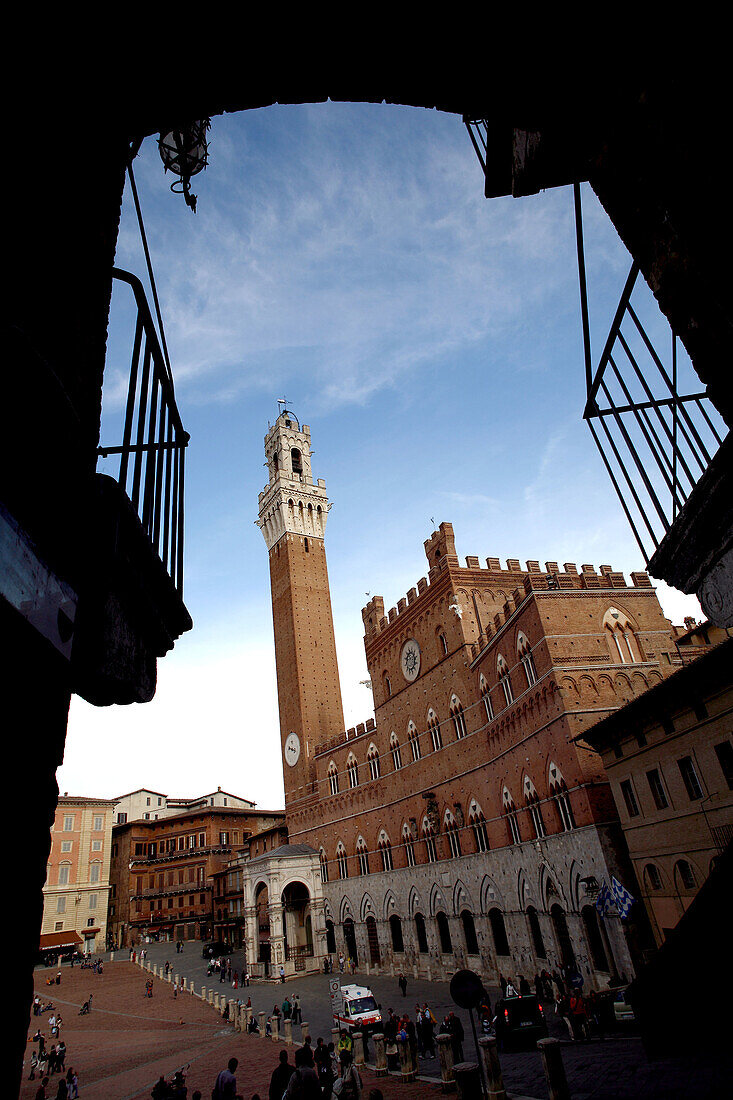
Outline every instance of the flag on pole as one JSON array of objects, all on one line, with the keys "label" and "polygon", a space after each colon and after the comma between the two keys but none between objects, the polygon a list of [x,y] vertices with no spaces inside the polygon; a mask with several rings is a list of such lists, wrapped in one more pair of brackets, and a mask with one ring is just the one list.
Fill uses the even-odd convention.
[{"label": "flag on pole", "polygon": [[608,915],[611,907],[614,903],[613,897],[605,880],[604,880],[596,900],[595,906],[598,912],[604,916]]},{"label": "flag on pole", "polygon": [[613,893],[613,897],[620,917],[624,920],[629,914],[630,910],[636,899],[623,886],[616,878],[612,876],[611,888]]}]

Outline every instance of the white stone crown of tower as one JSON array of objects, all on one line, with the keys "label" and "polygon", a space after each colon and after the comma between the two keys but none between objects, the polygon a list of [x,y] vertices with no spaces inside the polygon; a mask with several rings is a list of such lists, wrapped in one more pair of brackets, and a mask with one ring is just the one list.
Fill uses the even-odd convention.
[{"label": "white stone crown of tower", "polygon": [[259,495],[259,519],[255,521],[261,530],[269,551],[284,534],[296,534],[320,539],[324,538],[328,512],[330,508],[324,480],[319,478],[314,485],[311,468],[310,429],[306,424],[301,427],[293,412],[284,409],[264,438],[268,472],[268,485]]}]

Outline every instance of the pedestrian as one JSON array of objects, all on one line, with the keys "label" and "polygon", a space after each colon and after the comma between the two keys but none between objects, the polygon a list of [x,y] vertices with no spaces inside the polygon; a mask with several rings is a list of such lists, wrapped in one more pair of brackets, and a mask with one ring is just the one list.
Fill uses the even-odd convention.
[{"label": "pedestrian", "polygon": [[30,1072],[28,1080],[34,1080],[38,1066],[39,1061],[37,1052],[35,1050],[31,1052],[30,1065]]},{"label": "pedestrian", "polygon": [[360,1100],[362,1091],[362,1084],[360,1076],[353,1062],[351,1053],[342,1061],[341,1072],[341,1077],[334,1083],[333,1090],[333,1094],[337,1096],[342,1100]]},{"label": "pedestrian", "polygon": [[68,1100],[68,1086],[64,1076],[60,1076],[57,1087],[56,1100]]},{"label": "pedestrian", "polygon": [[343,953],[340,952],[338,962],[340,972],[343,973],[344,969],[344,963],[345,961]]},{"label": "pedestrian", "polygon": [[573,1027],[570,1011],[570,999],[566,993],[562,992],[556,997],[556,1006],[555,1011],[564,1021],[568,1029],[570,1041],[574,1041],[575,1037]]},{"label": "pedestrian", "polygon": [[295,1071],[295,1067],[288,1062],[288,1050],[281,1050],[279,1054],[279,1061],[271,1076],[268,1096],[270,1100],[282,1100],[291,1077]]},{"label": "pedestrian", "polygon": [[48,1053],[48,1069],[49,1075],[53,1075],[56,1071],[56,1047],[54,1043],[50,1049]]},{"label": "pedestrian", "polygon": [[295,994],[293,998],[293,1007],[292,1018],[294,1023],[302,1023],[302,1015],[300,1003],[300,998],[299,994]]},{"label": "pedestrian", "polygon": [[77,1100],[79,1094],[78,1085],[78,1077],[74,1068],[72,1066],[67,1073],[66,1077],[68,1088],[68,1100]]},{"label": "pedestrian", "polygon": [[504,993],[504,998],[513,998],[518,996],[517,991],[511,981],[507,981],[506,986]]},{"label": "pedestrian", "polygon": [[315,1050],[313,1054],[316,1070],[323,1095],[324,1100],[329,1100],[332,1090],[334,1079],[331,1057],[328,1049],[324,1042],[322,1037],[318,1037]]},{"label": "pedestrian", "polygon": [[284,1020],[291,1019],[292,1013],[292,1007],[290,1002],[287,996],[286,996],[282,1004],[282,1013]]},{"label": "pedestrian", "polygon": [[44,1076],[36,1092],[35,1096],[35,1100],[47,1100],[46,1089],[49,1083],[49,1078],[46,1076]]},{"label": "pedestrian", "polygon": [[531,993],[531,988],[528,980],[524,976],[520,976],[519,983],[519,993],[521,996],[530,995]]},{"label": "pedestrian", "polygon": [[398,984],[401,991],[403,997],[406,997],[407,984],[407,980],[404,974],[401,971],[398,978]]},{"label": "pedestrian", "polygon": [[285,975],[284,966],[281,964],[279,968],[279,974],[281,983],[285,983]]},{"label": "pedestrian", "polygon": [[56,976],[55,983],[57,986],[61,984],[61,972],[59,969]]},{"label": "pedestrian", "polygon": [[37,1016],[40,1014],[40,997],[37,995],[35,995],[33,1005],[33,1014]]},{"label": "pedestrian", "polygon": [[62,1039],[58,1044],[56,1050],[56,1058],[59,1071],[63,1072],[65,1069],[66,1045]]},{"label": "pedestrian", "polygon": [[250,973],[247,967],[244,974],[244,983],[245,987],[250,987]]},{"label": "pedestrian", "polygon": [[238,1058],[231,1057],[228,1062],[227,1068],[222,1070],[217,1076],[214,1088],[212,1092],[212,1100],[233,1100],[237,1097],[236,1076],[235,1076],[238,1064]]},{"label": "pedestrian", "polygon": [[296,1051],[294,1071],[289,1080],[284,1097],[288,1100],[321,1100],[321,1091],[318,1076],[313,1064],[312,1052],[308,1046],[303,1046]]},{"label": "pedestrian", "polygon": [[449,1012],[448,1019],[451,1038],[451,1043],[455,1064],[464,1060],[463,1051],[464,1030],[460,1020],[453,1012]]},{"label": "pedestrian", "polygon": [[353,1040],[348,1030],[341,1028],[339,1035],[339,1039],[337,1047],[337,1051],[340,1064],[343,1065],[345,1060],[351,1061],[353,1054]]}]

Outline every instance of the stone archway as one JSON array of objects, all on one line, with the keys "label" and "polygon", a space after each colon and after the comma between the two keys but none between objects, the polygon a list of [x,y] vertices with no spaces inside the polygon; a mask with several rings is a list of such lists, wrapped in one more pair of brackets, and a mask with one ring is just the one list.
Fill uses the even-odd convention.
[{"label": "stone archway", "polygon": [[310,891],[305,884],[299,881],[295,881],[288,884],[284,889],[281,896],[283,916],[284,952],[285,959],[294,963],[296,971],[305,968],[305,959],[314,955]]}]

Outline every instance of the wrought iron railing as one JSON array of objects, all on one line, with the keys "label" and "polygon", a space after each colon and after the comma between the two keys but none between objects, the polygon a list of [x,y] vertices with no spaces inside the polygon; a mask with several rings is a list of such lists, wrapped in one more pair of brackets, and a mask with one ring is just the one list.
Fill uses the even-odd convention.
[{"label": "wrought iron railing", "polygon": [[100,445],[97,452],[99,457],[120,456],[118,480],[137,512],[144,530],[181,596],[183,592],[184,501],[185,451],[190,436],[183,428],[176,403],[172,376],[167,357],[163,353],[140,279],[128,272],[113,268],[113,278],[132,287],[137,310],[129,381],[121,446]]},{"label": "wrought iron railing", "polygon": [[725,428],[711,401],[694,383],[698,381],[690,366],[685,372],[684,383],[678,372],[680,348],[676,334],[669,332],[669,350],[665,355],[656,348],[631,300],[640,273],[637,264],[632,265],[601,356],[594,372],[587,363],[587,401],[583,414],[645,560],[649,561],[722,443]]}]

